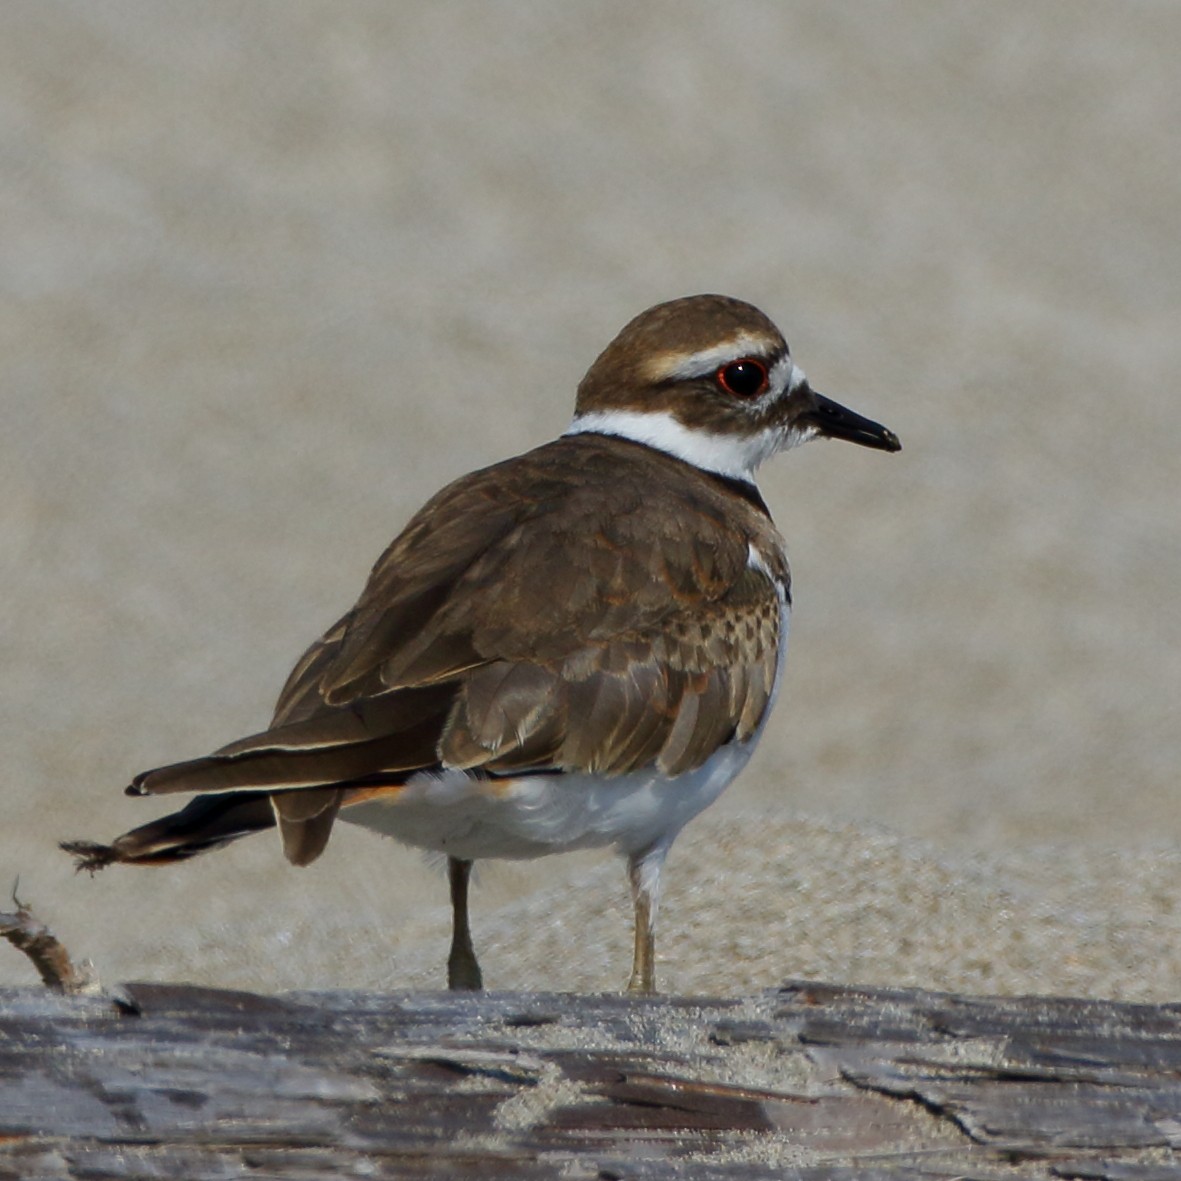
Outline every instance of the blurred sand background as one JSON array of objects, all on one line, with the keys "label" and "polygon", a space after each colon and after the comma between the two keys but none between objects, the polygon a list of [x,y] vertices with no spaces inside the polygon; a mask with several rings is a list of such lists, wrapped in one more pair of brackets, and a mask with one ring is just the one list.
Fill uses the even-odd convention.
[{"label": "blurred sand background", "polygon": [[[175,869],[75,876],[58,838],[109,838],[160,811],[120,793],[134,771],[203,752],[262,725],[297,654],[356,598],[371,563],[413,510],[445,480],[550,438],[565,427],[580,374],[623,322],[652,302],[706,289],[752,299],[779,321],[816,387],[895,428],[906,446],[899,457],[816,443],[765,468],[762,488],[790,545],[797,590],[791,654],[779,707],[753,765],[720,803],[685,832],[670,858],[659,948],[664,989],[737,994],[797,976],[994,991],[1052,991],[1181,1000],[1181,498],[1181,71],[1181,5],[1084,0],[865,3],[810,0],[645,3],[9,0],[0,37],[0,551],[3,555],[0,875],[109,980],[162,977],[252,988],[437,986],[448,936],[445,880],[419,854],[345,825],[313,869],[294,871],[265,836]],[[629,968],[630,917],[621,867],[606,853],[482,868],[473,922],[491,987],[617,988]],[[0,982],[33,981],[24,959],[0,946]]]}]

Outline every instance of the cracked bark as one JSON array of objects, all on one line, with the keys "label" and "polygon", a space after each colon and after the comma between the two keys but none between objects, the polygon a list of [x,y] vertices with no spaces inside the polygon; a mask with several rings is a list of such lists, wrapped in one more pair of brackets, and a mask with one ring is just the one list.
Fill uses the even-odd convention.
[{"label": "cracked bark", "polygon": [[898,1177],[1181,1177],[1181,1008],[1043,998],[976,998],[934,993],[796,983],[760,996],[737,1000],[524,994],[418,994],[300,993],[269,996],[174,985],[126,984],[118,1001],[29,990],[0,991],[0,1177],[184,1175],[253,1176],[544,1177],[563,1167],[598,1177]]}]

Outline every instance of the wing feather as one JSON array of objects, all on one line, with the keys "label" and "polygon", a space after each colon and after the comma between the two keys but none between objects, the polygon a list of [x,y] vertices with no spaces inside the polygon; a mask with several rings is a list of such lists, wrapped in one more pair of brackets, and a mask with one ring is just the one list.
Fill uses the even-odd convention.
[{"label": "wing feather", "polygon": [[[722,741],[750,738],[767,708],[777,667],[780,591],[789,579],[780,540],[766,517],[684,463],[649,452],[637,467],[632,443],[577,435],[458,481],[431,500],[380,558],[357,605],[304,654],[281,693],[270,729],[230,744],[211,756],[143,774],[133,786],[140,793],[270,791],[289,855],[302,863],[319,853],[345,788],[447,767],[496,774],[552,769],[619,774],[650,766],[670,776],[700,765]],[[761,561],[751,566],[750,545],[756,545]]]}]

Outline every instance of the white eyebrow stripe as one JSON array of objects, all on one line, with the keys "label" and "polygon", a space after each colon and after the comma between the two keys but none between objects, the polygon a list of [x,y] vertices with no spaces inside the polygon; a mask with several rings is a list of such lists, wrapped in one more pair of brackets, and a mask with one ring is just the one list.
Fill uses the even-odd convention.
[{"label": "white eyebrow stripe", "polygon": [[785,354],[772,368],[769,374],[769,385],[771,390],[775,391],[782,390],[786,393],[792,393],[807,381],[803,370],[795,364],[790,355]]},{"label": "white eyebrow stripe", "polygon": [[649,368],[649,374],[655,380],[685,380],[712,374],[728,362],[751,356],[764,357],[781,347],[780,343],[765,336],[740,333],[729,340],[688,356],[672,353],[665,353],[654,357]]}]

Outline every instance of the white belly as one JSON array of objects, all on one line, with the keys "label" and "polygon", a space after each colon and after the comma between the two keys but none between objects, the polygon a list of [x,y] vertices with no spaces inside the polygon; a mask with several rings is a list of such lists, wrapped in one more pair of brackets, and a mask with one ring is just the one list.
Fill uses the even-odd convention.
[{"label": "white belly", "polygon": [[767,709],[750,741],[723,746],[700,767],[671,780],[653,770],[606,778],[587,774],[536,775],[500,780],[476,779],[460,771],[415,775],[397,794],[344,808],[339,819],[378,831],[411,845],[468,860],[487,858],[524,859],[583,848],[613,846],[626,856],[656,846],[668,847],[685,824],[712,803],[745,766],[755,748],[778,695],[787,646],[789,607],[781,592],[779,646],[776,675]]},{"label": "white belly", "polygon": [[722,748],[701,767],[671,780],[653,771],[605,778],[584,774],[534,775],[515,779],[479,780],[460,772],[416,775],[397,795],[347,807],[339,819],[381,832],[408,844],[469,860],[485,858],[528,858],[583,848],[613,846],[626,855],[671,842],[683,826],[715,799],[745,765],[756,743],[752,740]]}]

